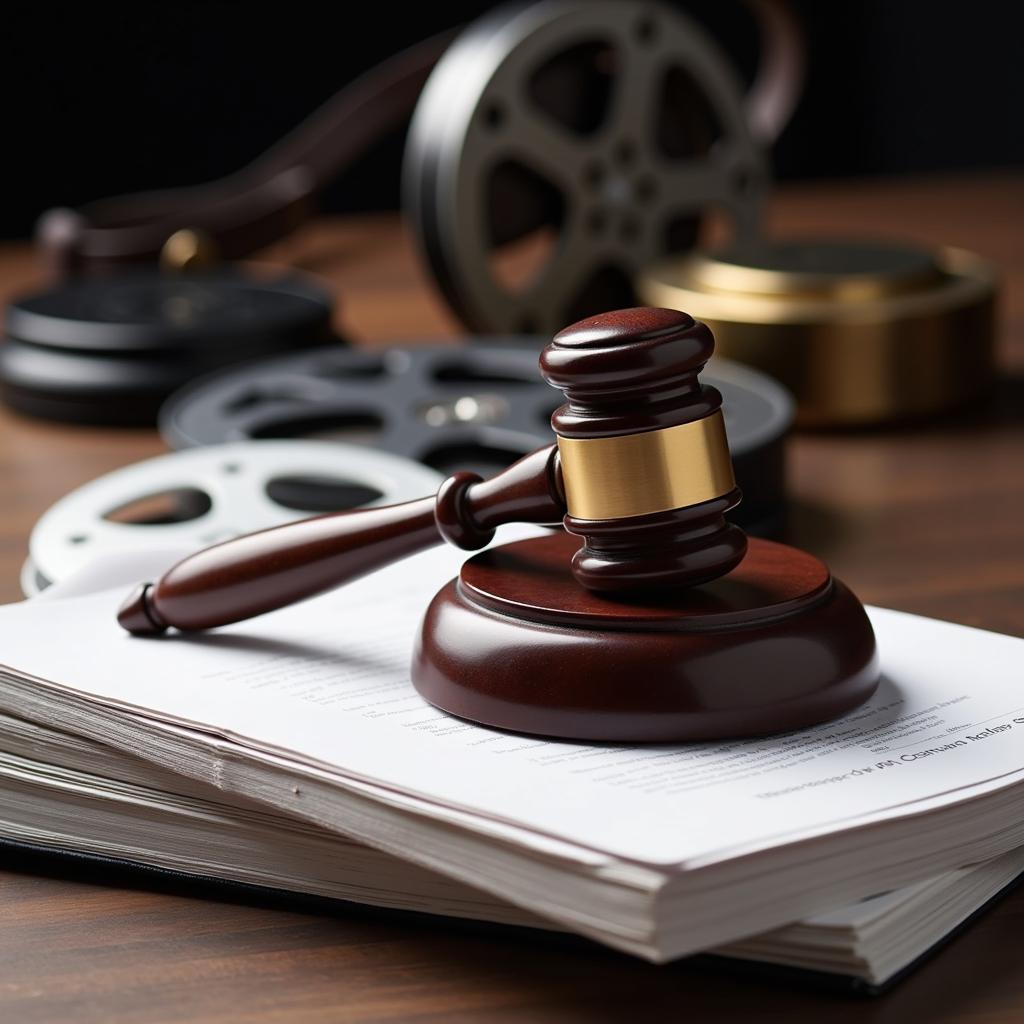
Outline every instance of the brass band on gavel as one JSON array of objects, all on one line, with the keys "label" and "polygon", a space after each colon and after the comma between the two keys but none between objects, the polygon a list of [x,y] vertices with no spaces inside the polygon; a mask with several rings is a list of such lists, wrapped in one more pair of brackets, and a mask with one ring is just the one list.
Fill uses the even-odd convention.
[{"label": "brass band on gavel", "polygon": [[661,429],[620,436],[580,439],[557,437],[568,510],[575,519],[594,520],[628,517],[698,504],[727,493],[736,487],[721,410],[705,418]]}]

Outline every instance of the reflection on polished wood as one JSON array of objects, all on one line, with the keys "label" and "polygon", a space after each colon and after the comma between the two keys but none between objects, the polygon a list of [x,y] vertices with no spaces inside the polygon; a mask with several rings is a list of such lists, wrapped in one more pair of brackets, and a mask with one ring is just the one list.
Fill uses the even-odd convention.
[{"label": "reflection on polished wood", "polygon": [[[121,875],[41,865],[4,855],[0,861],[0,1019],[28,1023],[58,1020],[181,1021],[615,1021],[818,1022],[872,1024],[1008,1024],[1024,1019],[1024,979],[1019,938],[1024,926],[1024,891],[1018,891],[891,994],[867,1003],[713,974],[686,963],[659,969],[577,941],[508,931],[469,929],[365,912],[331,916],[189,896],[186,890],[138,888]],[[776,234],[822,232],[895,235],[930,245],[953,244],[974,250],[999,265],[1005,285],[999,358],[1004,376],[995,403],[919,429],[799,438],[792,448],[790,489],[797,504],[791,541],[823,558],[865,601],[1011,633],[1024,633],[1024,265],[1016,213],[1024,207],[1024,180],[1002,177],[803,187],[780,193],[770,214]],[[276,252],[334,280],[342,291],[338,314],[352,334],[374,345],[419,334],[452,335],[457,327],[425,284],[395,219],[377,217],[315,225]],[[17,576],[32,524],[47,506],[70,489],[118,466],[164,450],[155,433],[52,426],[0,413],[0,600],[18,598]],[[39,280],[24,245],[0,247],[0,288],[5,298]]]}]

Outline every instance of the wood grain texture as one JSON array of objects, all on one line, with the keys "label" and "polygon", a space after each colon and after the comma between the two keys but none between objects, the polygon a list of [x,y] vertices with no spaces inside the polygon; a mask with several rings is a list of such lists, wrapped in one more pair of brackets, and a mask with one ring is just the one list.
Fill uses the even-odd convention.
[{"label": "wood grain texture", "polygon": [[[572,573],[582,586],[602,593],[644,592],[652,588],[692,587],[726,574],[740,562],[746,549],[745,534],[723,516],[741,501],[728,454],[718,390],[700,385],[699,375],[714,350],[711,332],[682,311],[640,307],[601,313],[563,328],[540,354],[540,370],[546,381],[564,392],[567,401],[550,416],[558,442],[568,513],[562,522],[567,530],[586,539],[572,559]],[[663,446],[684,427],[699,432],[670,454]]]},{"label": "wood grain texture", "polygon": [[448,582],[429,604],[412,658],[411,678],[418,692],[436,706],[463,719],[514,732],[596,742],[682,742],[784,733],[836,718],[870,698],[879,683],[879,664],[874,633],[863,607],[841,582],[832,580],[825,565],[806,552],[754,537],[743,560],[729,573],[698,588],[659,594],[641,590],[612,598],[578,587],[571,561],[581,542],[566,532],[558,532],[488,549],[464,562],[457,581]]},{"label": "wood grain texture", "polygon": [[[515,932],[469,931],[360,912],[332,917],[131,887],[125,878],[65,869],[54,876],[11,861],[0,875],[0,1019],[29,1023],[54,1021],[410,1021],[513,1022],[695,1021],[857,1024],[1015,1024],[1024,1017],[1024,973],[1019,940],[1024,927],[1024,891],[1017,892],[892,993],[870,1003],[715,975],[686,963],[659,969],[585,944]],[[1015,634],[1024,634],[1024,255],[1019,239],[1024,178],[1007,176],[833,184],[779,191],[769,216],[776,233],[845,232],[966,246],[995,261],[1003,271],[1000,393],[992,405],[923,429],[801,437],[791,446],[791,491],[798,505],[790,540],[818,555],[866,601]],[[391,217],[316,224],[274,252],[331,278],[342,291],[338,321],[372,345],[415,336],[450,336],[457,328],[415,266],[407,240]],[[153,433],[55,427],[0,413],[0,600],[18,598],[17,575],[32,523],[53,500],[102,472],[164,450]],[[0,248],[0,298],[22,290],[38,278],[25,246]]]},{"label": "wood grain texture", "polygon": [[153,584],[143,583],[127,596],[118,614],[118,622],[135,635],[156,635],[171,626],[184,630],[209,629],[246,619],[310,598],[445,541],[469,551],[483,548],[493,540],[495,527],[512,523],[557,524],[566,511],[553,443],[531,452],[486,481],[476,474],[460,470],[444,480],[434,495],[399,504],[339,512],[307,518],[234,538],[201,550],[177,563]]}]

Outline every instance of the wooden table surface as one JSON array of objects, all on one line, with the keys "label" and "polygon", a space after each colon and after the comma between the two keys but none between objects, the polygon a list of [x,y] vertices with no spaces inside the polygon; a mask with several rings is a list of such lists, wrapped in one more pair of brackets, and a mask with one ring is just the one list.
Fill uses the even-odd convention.
[{"label": "wooden table surface", "polygon": [[[543,941],[521,933],[465,930],[364,912],[327,916],[146,888],[127,879],[6,859],[0,878],[0,1021],[40,1021],[606,1021],[677,1020],[829,1022],[1004,1024],[1024,1020],[1024,890],[1019,890],[890,994],[868,1002],[717,975],[685,963],[658,968],[579,942]],[[1021,244],[1024,178],[1003,174],[957,178],[825,184],[780,190],[769,213],[771,229],[780,234],[828,231],[880,235],[971,248],[999,264],[1004,282],[999,352],[1003,380],[990,405],[919,429],[794,437],[789,454],[795,542],[823,556],[865,601],[1010,633],[1024,634],[1024,250]],[[271,254],[329,277],[340,289],[339,321],[352,336],[371,346],[413,337],[452,337],[458,326],[429,287],[395,218],[381,216],[315,224]],[[165,450],[154,432],[61,427],[0,412],[0,601],[19,598],[17,577],[33,522],[56,498],[105,471]],[[0,300],[37,283],[37,273],[26,245],[0,246]]]}]

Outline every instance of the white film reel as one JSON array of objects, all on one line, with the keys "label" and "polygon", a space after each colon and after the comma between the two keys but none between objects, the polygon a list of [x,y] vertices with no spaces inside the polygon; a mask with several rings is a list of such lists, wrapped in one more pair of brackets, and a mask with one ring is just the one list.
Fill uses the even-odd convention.
[{"label": "white film reel", "polygon": [[[21,573],[22,591],[30,598],[103,556],[142,554],[158,549],[196,550],[240,534],[343,508],[393,504],[422,497],[435,491],[442,478],[435,471],[400,456],[368,448],[333,442],[294,440],[265,440],[223,444],[163,455],[112,472],[85,485],[62,498],[41,517],[31,533],[28,558]],[[126,521],[125,510],[135,515]]]}]

